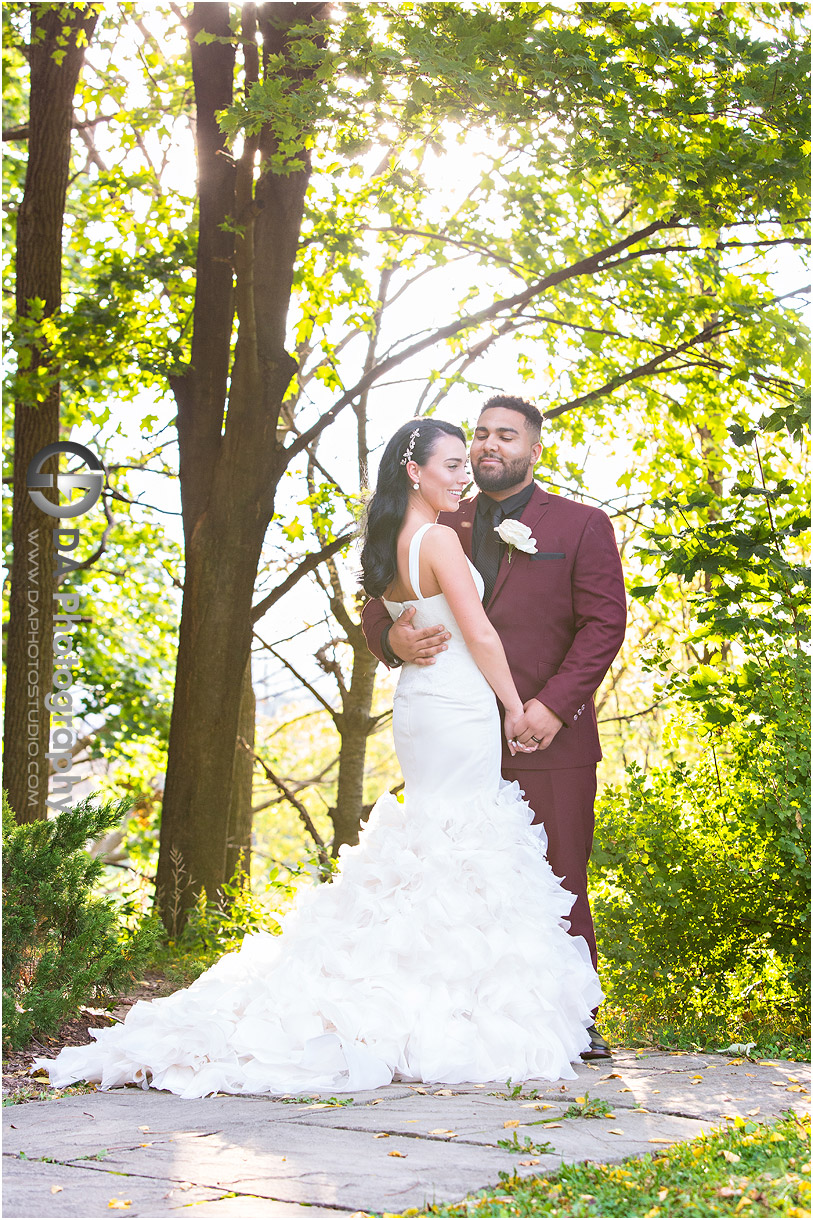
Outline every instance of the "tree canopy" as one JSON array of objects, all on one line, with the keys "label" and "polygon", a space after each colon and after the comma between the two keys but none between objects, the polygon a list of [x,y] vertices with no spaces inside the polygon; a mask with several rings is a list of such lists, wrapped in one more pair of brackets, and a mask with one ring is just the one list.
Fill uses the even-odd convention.
[{"label": "tree canopy", "polygon": [[[81,634],[87,736],[109,761],[112,786],[150,787],[126,740],[143,740],[163,803],[159,881],[166,905],[180,863],[187,872],[182,906],[227,882],[237,850],[250,845],[251,775],[274,773],[313,819],[323,790],[334,847],[353,838],[370,796],[367,741],[386,721],[358,632],[359,601],[350,541],[378,446],[405,415],[439,412],[467,424],[492,389],[515,389],[536,400],[548,419],[537,476],[557,490],[603,504],[613,516],[634,595],[628,643],[598,700],[614,758],[645,767],[706,760],[715,725],[730,728],[730,774],[743,777],[738,825],[754,817],[753,741],[772,733],[780,760],[798,747],[779,731],[779,696],[743,718],[745,692],[800,689],[800,573],[808,524],[803,505],[806,344],[801,321],[808,228],[808,41],[801,4],[466,3],[99,5],[76,89],[59,308],[44,314],[33,297],[10,318],[11,390],[22,412],[37,413],[59,379],[61,431],[96,445],[110,466],[103,512],[86,532],[84,559],[103,542],[102,555],[76,577],[104,605],[103,585],[123,594],[110,648],[100,646],[98,616]],[[248,679],[251,652],[294,670],[331,714],[340,766],[303,793],[257,735]],[[5,5],[7,204],[13,220],[21,205],[27,154],[32,14],[58,5]],[[265,627],[309,586],[320,606],[303,649],[297,621],[271,640]],[[689,708],[706,718],[678,745],[662,728]],[[794,805],[777,796],[788,836],[799,834]],[[125,618],[140,614],[138,650],[127,648]],[[168,659],[176,661],[172,726],[168,734]]]}]

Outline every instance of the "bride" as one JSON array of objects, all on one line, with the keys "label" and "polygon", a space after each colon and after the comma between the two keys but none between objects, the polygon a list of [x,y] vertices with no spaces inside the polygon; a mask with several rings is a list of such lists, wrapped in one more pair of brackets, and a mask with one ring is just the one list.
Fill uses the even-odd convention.
[{"label": "bride", "polygon": [[339,850],[340,867],[331,884],[300,890],[294,907],[282,920],[282,935],[252,934],[187,988],[165,998],[135,1004],[121,1025],[93,1031],[93,1045],[64,1048],[55,1060],[35,1059],[57,1088],[81,1078],[107,1089],[133,1082],[190,1097],[224,1093],[350,1092],[401,1080],[449,1083],[574,1078],[572,1064],[588,1046],[592,1011],[602,997],[586,944],[565,931],[573,896],[562,888],[546,860],[544,837],[515,783],[507,784],[500,776],[500,701],[505,709],[504,728],[512,754],[531,738],[499,638],[482,609],[482,578],[466,557],[453,529],[436,524],[437,513],[455,510],[468,478],[464,432],[440,420],[424,419],[403,425],[387,444],[367,516],[362,565],[366,593],[382,597],[392,618],[414,604],[416,627],[443,621],[451,636],[435,666],[403,666],[394,700],[393,731],[405,785],[403,801],[388,793],[378,800],[357,845]]}]

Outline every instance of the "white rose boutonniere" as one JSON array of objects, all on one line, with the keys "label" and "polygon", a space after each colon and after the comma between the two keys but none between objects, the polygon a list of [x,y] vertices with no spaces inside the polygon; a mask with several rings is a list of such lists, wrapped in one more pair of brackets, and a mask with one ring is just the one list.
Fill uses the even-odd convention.
[{"label": "white rose boutonniere", "polygon": [[529,554],[537,554],[537,545],[529,527],[514,519],[506,518],[499,525],[494,527],[501,540],[508,545],[508,561],[511,562],[512,552],[515,547],[522,552]]}]

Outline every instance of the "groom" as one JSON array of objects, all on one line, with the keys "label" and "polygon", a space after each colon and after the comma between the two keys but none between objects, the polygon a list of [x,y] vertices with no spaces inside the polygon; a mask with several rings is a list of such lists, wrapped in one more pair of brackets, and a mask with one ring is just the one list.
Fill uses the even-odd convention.
[{"label": "groom", "polygon": [[[570,914],[570,933],[585,938],[596,967],[596,943],[587,890],[587,866],[592,846],[597,763],[601,755],[593,696],[624,640],[626,604],[622,569],[612,526],[605,512],[541,490],[533,481],[533,468],[539,457],[542,414],[531,404],[517,397],[494,396],[485,403],[478,420],[470,452],[472,472],[480,494],[461,503],[458,513],[441,514],[439,521],[454,528],[485,583],[484,606],[501,639],[513,677],[525,709],[532,752],[511,755],[503,741],[502,774],[506,780],[517,780],[534,814],[534,821],[545,824],[551,870],[577,898]],[[442,625],[419,630],[411,626],[415,608],[407,608],[394,623],[379,599],[365,605],[361,619],[369,649],[388,666],[432,664],[450,637]],[[506,518],[522,521],[537,542],[536,555],[515,548],[510,556],[494,529]],[[608,1058],[612,1051],[594,1025],[590,1027],[591,1047],[582,1058]]]}]

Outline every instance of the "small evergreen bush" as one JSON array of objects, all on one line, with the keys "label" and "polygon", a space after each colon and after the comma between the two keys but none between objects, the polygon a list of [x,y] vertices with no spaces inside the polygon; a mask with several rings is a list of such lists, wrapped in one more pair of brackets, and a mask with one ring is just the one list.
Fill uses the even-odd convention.
[{"label": "small evergreen bush", "polygon": [[115,993],[154,950],[162,930],[156,918],[144,921],[134,932],[125,931],[111,902],[94,896],[92,890],[103,869],[103,861],[91,857],[83,848],[119,823],[127,807],[127,800],[109,801],[97,808],[90,797],[59,814],[56,818],[18,825],[3,793],[3,888],[4,930],[2,955],[3,1039],[5,1049],[21,1048],[34,1035],[52,1033],[86,1001]]}]

